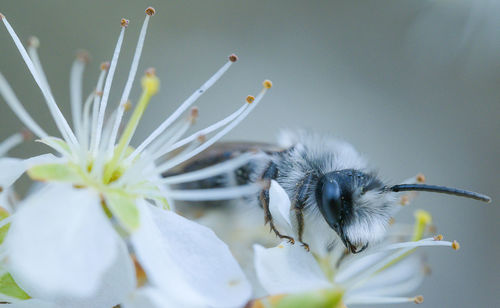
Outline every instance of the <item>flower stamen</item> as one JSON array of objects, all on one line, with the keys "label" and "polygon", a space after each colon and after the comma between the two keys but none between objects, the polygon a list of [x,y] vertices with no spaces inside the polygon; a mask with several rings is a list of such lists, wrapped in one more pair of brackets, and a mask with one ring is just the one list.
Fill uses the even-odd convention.
[{"label": "flower stamen", "polygon": [[108,72],[104,87],[103,94],[99,104],[99,110],[97,120],[96,137],[93,144],[91,149],[94,155],[97,154],[101,140],[102,133],[104,122],[104,118],[108,99],[119,56],[124,37],[125,29],[128,24],[128,20],[121,19],[121,30],[119,36],[113,55]]},{"label": "flower stamen", "polygon": [[192,107],[189,115],[185,121],[178,123],[174,124],[174,126],[166,131],[149,146],[148,149],[151,153],[162,152],[169,148],[173,144],[178,141],[195,122],[198,116],[199,112],[197,107]]},{"label": "flower stamen", "polygon": [[167,190],[168,196],[173,199],[177,200],[192,201],[222,200],[240,198],[243,196],[251,195],[256,193],[262,189],[262,184],[255,183],[226,188],[195,189],[185,190]]},{"label": "flower stamen", "polygon": [[114,152],[113,157],[106,168],[103,179],[103,183],[108,183],[119,161],[123,156],[125,150],[128,146],[134,134],[140,120],[151,99],[159,90],[159,79],[156,77],[154,69],[149,69],[143,78],[142,82],[143,92],[139,101],[126,127]]},{"label": "flower stamen", "polygon": [[176,156],[175,158],[165,163],[158,166],[158,171],[163,172],[168,170],[189,159],[206,149],[217,141],[225,135],[240,123],[259,103],[266,93],[269,88],[270,81],[264,81],[264,87],[255,100],[253,104],[248,104],[249,106],[239,115],[231,122],[225,127],[215,135],[197,148],[188,153],[181,155]]},{"label": "flower stamen", "polygon": [[349,305],[354,304],[388,304],[401,303],[414,302],[415,304],[419,304],[423,303],[423,296],[419,295],[414,297],[394,297],[372,296],[353,296],[347,299],[345,303]]},{"label": "flower stamen", "polygon": [[[109,152],[112,153],[117,136],[125,109],[125,105],[129,98],[130,93],[137,71],[143,48],[147,30],[150,18],[155,12],[154,8],[149,7],[146,11],[146,16],[141,29],[136,48],[131,65],[127,81],[126,82],[118,108],[118,112],[114,123],[109,142],[108,149]],[[148,13],[148,11],[152,11],[153,13]]]},{"label": "flower stamen", "polygon": [[34,134],[40,138],[44,138],[48,136],[48,135],[35,121],[28,113],[20,102],[10,86],[4,77],[0,72],[0,93],[5,100],[7,104],[16,115],[23,123],[27,128],[31,130]]},{"label": "flower stamen", "polygon": [[81,142],[84,137],[82,133],[83,129],[82,128],[82,86],[84,69],[88,59],[88,53],[82,51],[77,54],[75,61],[73,63],[70,74],[70,101],[74,128],[77,133],[77,139]]},{"label": "flower stamen", "polygon": [[221,77],[229,68],[234,62],[230,60],[224,65],[210,78],[197,90],[187,99],[165,120],[139,145],[129,157],[129,161],[131,161],[139,154],[153,141],[158,137],[188,108]]},{"label": "flower stamen", "polygon": [[96,142],[97,128],[98,117],[100,101],[102,97],[103,93],[102,91],[103,89],[105,78],[110,66],[110,62],[103,62],[100,66],[101,71],[98,80],[96,87],[93,105],[92,113],[91,126],[90,136],[86,138],[90,139],[91,151],[93,146]]},{"label": "flower stamen", "polygon": [[23,132],[21,132],[12,135],[0,143],[0,157],[4,156],[5,154],[13,148],[25,141],[26,139]]},{"label": "flower stamen", "polygon": [[161,182],[165,184],[177,184],[185,182],[191,182],[196,181],[202,179],[206,179],[225,172],[238,169],[240,167],[245,165],[252,160],[260,158],[266,156],[263,154],[245,153],[236,158],[217,164],[213,166],[207,167],[200,170],[189,172],[178,175],[167,177],[162,179]]},{"label": "flower stamen", "polygon": [[51,113],[56,123],[56,125],[61,133],[64,139],[71,145],[75,146],[77,143],[76,137],[70,127],[56,103],[49,89],[45,85],[45,84],[40,76],[40,74],[35,65],[28,55],[28,54],[22,43],[12,27],[5,17],[4,15],[0,20],[3,22],[6,28],[14,42],[34,79],[37,84],[42,92]]},{"label": "flower stamen", "polygon": [[152,151],[152,155],[153,159],[157,159],[166,154],[174,150],[184,146],[196,140],[201,136],[205,136],[210,133],[217,130],[222,127],[226,126],[227,124],[231,122],[235,119],[247,109],[249,104],[246,103],[234,112],[225,118],[181,140],[177,142],[170,146],[164,145],[160,150],[156,151]]}]

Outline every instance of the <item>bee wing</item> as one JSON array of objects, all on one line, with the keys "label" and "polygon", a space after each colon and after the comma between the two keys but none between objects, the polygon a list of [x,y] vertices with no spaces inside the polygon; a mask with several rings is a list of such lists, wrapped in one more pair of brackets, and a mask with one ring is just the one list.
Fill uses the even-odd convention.
[{"label": "bee wing", "polygon": [[[263,155],[256,155],[255,158],[244,162],[241,166],[234,169],[227,169],[216,175],[192,181],[173,184],[169,184],[171,189],[180,190],[219,188],[231,187],[248,184],[254,180],[261,168],[260,166],[265,165],[272,154],[284,150],[272,144],[245,142],[221,142],[213,145],[201,153],[162,175],[166,178],[180,176],[187,173],[193,172],[225,162],[234,159],[246,153],[266,153]],[[176,208],[188,216],[199,217],[207,208],[218,208],[232,204],[231,200],[225,200],[224,202],[218,201],[202,201],[198,202],[186,201],[175,201]]]},{"label": "bee wing", "polygon": [[283,150],[284,149],[272,144],[253,142],[221,142],[213,145],[202,152],[171,170],[163,174],[164,177],[167,177],[184,173],[198,170],[218,164],[237,157],[245,153],[252,153],[263,152],[270,155]]}]

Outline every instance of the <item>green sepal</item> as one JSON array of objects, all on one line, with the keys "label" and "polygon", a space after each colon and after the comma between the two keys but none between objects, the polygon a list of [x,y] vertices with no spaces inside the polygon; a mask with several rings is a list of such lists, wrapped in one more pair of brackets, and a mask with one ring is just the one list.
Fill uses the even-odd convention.
[{"label": "green sepal", "polygon": [[79,170],[77,166],[69,163],[63,164],[52,164],[38,165],[31,168],[27,171],[28,175],[34,180],[41,181],[51,181],[66,182],[70,182],[74,184],[83,184],[82,178],[79,174]]},{"label": "green sepal", "polygon": [[326,289],[317,291],[295,294],[286,295],[277,302],[272,308],[300,308],[304,307],[313,308],[338,308],[342,307],[342,298],[344,292],[338,289]]},{"label": "green sepal", "polygon": [[136,205],[136,198],[123,193],[124,192],[112,191],[105,193],[106,205],[109,210],[112,214],[128,232],[132,232],[138,229],[140,222],[139,211]]},{"label": "green sepal", "polygon": [[4,273],[0,278],[0,294],[5,295],[9,297],[15,298],[23,300],[26,300],[31,298],[27,293],[18,286],[12,277],[9,273]]}]

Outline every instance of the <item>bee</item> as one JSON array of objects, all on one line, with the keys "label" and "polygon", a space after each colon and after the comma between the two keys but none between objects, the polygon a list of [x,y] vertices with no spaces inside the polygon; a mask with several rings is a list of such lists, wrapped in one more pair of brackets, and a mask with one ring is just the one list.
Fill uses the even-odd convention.
[{"label": "bee", "polygon": [[424,184],[418,181],[394,185],[384,182],[368,165],[364,158],[348,143],[323,134],[307,131],[284,131],[279,138],[280,142],[278,146],[268,144],[246,143],[218,143],[182,165],[176,171],[163,175],[168,177],[198,170],[221,163],[250,152],[260,154],[232,171],[205,179],[176,185],[180,189],[220,188],[259,182],[264,184],[254,196],[247,196],[247,201],[258,204],[263,209],[265,221],[278,238],[294,243],[296,238],[281,232],[275,224],[269,205],[269,192],[271,180],[276,181],[286,192],[291,202],[291,210],[294,215],[294,226],[297,240],[309,251],[309,244],[333,248],[341,242],[350,253],[359,253],[366,249],[370,243],[375,243],[384,237],[387,226],[400,205],[400,193],[410,191],[422,191],[449,194],[487,202],[491,201],[490,197],[477,193],[460,189]]}]

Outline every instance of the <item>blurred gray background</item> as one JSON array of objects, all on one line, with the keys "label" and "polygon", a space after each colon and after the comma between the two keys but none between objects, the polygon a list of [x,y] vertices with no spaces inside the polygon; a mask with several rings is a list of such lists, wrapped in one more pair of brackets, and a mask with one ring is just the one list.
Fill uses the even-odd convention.
[{"label": "blurred gray background", "polygon": [[[236,52],[241,60],[198,102],[201,117],[197,127],[211,123],[239,107],[246,95],[259,92],[262,79],[271,79],[275,86],[255,112],[225,139],[271,141],[281,127],[305,127],[330,132],[351,142],[368,157],[384,178],[396,182],[420,172],[425,174],[429,183],[466,188],[491,195],[494,201],[490,204],[441,195],[421,194],[417,201],[403,210],[397,220],[410,222],[414,210],[419,207],[431,210],[439,232],[449,239],[458,239],[463,247],[457,252],[447,249],[426,249],[433,271],[417,293],[425,296],[423,307],[498,307],[500,286],[499,208],[500,94],[500,1],[402,1],[284,1],[117,1],[51,1],[2,0],[0,7],[23,40],[34,34],[41,40],[40,54],[54,93],[64,113],[69,115],[68,77],[76,49],[84,48],[90,52],[92,60],[86,75],[86,93],[94,87],[100,61],[110,59],[119,31],[119,18],[125,17],[130,19],[111,102],[118,100],[126,78],[145,8],[151,4],[158,10],[151,23],[139,71],[154,65],[162,82],[161,92],[153,101],[137,134],[138,140],[142,139],[181,102],[225,62],[228,54]],[[11,83],[23,103],[42,126],[51,132],[56,131],[42,98],[5,29],[0,27],[0,69]],[[2,100],[0,106],[1,140],[23,127]],[[30,142],[18,148],[11,154],[23,156],[45,150],[42,146]],[[134,102],[140,93],[137,85],[130,96]]]}]

